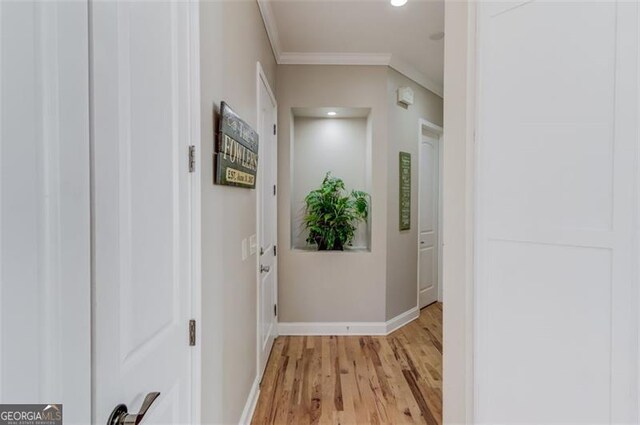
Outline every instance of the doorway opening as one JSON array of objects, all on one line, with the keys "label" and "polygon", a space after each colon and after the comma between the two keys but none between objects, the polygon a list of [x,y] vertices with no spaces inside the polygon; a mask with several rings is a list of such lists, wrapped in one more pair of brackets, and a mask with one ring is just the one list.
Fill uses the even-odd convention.
[{"label": "doorway opening", "polygon": [[257,309],[258,313],[257,328],[257,372],[256,382],[260,382],[270,354],[274,341],[277,336],[277,197],[277,144],[276,133],[277,105],[275,97],[259,61],[257,67],[257,94],[258,130],[260,137],[261,163],[259,170],[257,197],[258,212],[257,217],[257,243],[258,247],[257,264]]},{"label": "doorway opening", "polygon": [[418,184],[418,308],[421,309],[435,302],[442,302],[443,297],[442,272],[442,180],[441,176],[442,164],[442,143],[443,128],[421,118],[419,122],[418,141],[419,145]]}]

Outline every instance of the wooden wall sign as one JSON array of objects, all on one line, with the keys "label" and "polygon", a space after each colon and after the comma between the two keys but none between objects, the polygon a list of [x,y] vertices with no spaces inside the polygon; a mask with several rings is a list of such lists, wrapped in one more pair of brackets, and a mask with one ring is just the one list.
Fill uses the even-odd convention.
[{"label": "wooden wall sign", "polygon": [[406,152],[400,152],[399,155],[399,230],[410,230],[411,210],[411,154]]},{"label": "wooden wall sign", "polygon": [[236,114],[226,103],[222,101],[219,136],[214,154],[215,158],[215,170],[214,183],[221,185],[227,185],[248,188],[255,188],[258,163],[258,135],[256,131]]}]

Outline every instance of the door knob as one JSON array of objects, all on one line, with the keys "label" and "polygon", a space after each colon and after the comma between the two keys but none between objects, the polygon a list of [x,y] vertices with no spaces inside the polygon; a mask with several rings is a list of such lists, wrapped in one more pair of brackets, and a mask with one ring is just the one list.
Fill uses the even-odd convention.
[{"label": "door knob", "polygon": [[261,265],[260,268],[260,272],[262,273],[266,273],[270,271],[270,267],[268,266]]},{"label": "door knob", "polygon": [[160,392],[150,392],[145,398],[138,414],[132,414],[128,413],[128,407],[124,404],[119,404],[112,412],[108,420],[107,425],[137,425],[141,422],[148,410],[154,402],[160,395]]}]

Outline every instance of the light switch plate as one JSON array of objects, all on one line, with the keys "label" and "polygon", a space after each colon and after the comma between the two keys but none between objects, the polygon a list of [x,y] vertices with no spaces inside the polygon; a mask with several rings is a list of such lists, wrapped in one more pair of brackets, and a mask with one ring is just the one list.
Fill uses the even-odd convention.
[{"label": "light switch plate", "polygon": [[257,249],[257,239],[256,234],[254,234],[250,236],[249,241],[250,254],[252,255],[256,253]]},{"label": "light switch plate", "polygon": [[247,251],[247,240],[246,238],[242,240],[242,261],[244,261],[246,260],[248,256]]}]

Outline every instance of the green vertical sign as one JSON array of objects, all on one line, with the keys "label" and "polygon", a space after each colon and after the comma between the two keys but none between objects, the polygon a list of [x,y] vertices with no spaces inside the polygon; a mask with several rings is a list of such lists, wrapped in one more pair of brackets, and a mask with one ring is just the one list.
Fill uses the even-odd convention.
[{"label": "green vertical sign", "polygon": [[411,212],[411,154],[406,152],[400,152],[399,155],[399,230],[410,230]]}]

